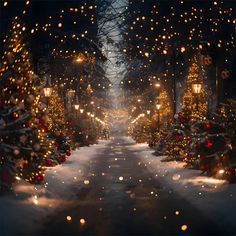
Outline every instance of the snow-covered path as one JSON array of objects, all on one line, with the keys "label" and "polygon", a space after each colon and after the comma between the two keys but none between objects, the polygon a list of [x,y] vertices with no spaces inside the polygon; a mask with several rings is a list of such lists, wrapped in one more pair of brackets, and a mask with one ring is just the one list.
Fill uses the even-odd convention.
[{"label": "snow-covered path", "polygon": [[46,186],[32,186],[20,181],[15,187],[16,196],[9,198],[9,196],[0,198],[1,215],[1,235],[228,235],[236,233],[234,222],[236,215],[235,199],[236,185],[229,185],[222,181],[204,177],[197,171],[183,169],[183,163],[168,162],[161,162],[161,157],[152,156],[152,151],[144,144],[135,144],[132,139],[125,137],[118,137],[108,141],[100,141],[98,145],[82,148],[74,153],[66,163],[48,170],[46,176]]},{"label": "snow-covered path", "polygon": [[57,210],[74,204],[76,193],[82,188],[86,182],[87,177],[87,171],[91,163],[98,153],[103,152],[103,151],[108,141],[99,141],[99,144],[91,147],[84,147],[79,150],[73,152],[72,156],[63,164],[49,169],[46,172],[45,181],[45,185],[41,186],[35,185],[31,185],[21,180],[16,183],[14,187],[15,192],[15,196],[7,195],[0,198],[0,235],[31,235],[42,227],[44,221]]}]

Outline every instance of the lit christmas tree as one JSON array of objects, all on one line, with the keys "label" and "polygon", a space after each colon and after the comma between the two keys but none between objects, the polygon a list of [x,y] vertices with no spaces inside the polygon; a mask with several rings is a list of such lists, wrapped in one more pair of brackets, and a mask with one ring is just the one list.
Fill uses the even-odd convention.
[{"label": "lit christmas tree", "polygon": [[52,148],[50,157],[46,160],[45,164],[48,168],[49,167],[62,163],[66,161],[67,157],[71,155],[70,148],[70,146],[68,142],[66,134],[67,129],[66,131],[67,126],[66,125],[65,110],[64,103],[58,93],[54,88],[49,98],[48,99],[48,104],[47,108],[48,114],[49,134],[51,134],[49,136],[52,142]]},{"label": "lit christmas tree", "polygon": [[66,125],[65,112],[64,103],[62,99],[60,97],[57,91],[53,89],[51,94],[50,97],[49,99],[48,97],[48,109],[47,107],[48,113],[48,118],[49,128],[51,132],[55,132],[56,130],[61,131],[63,131],[64,130]]},{"label": "lit christmas tree", "polygon": [[167,129],[172,119],[173,115],[172,107],[171,105],[170,98],[166,90],[162,90],[160,94],[157,98],[156,105],[157,107],[154,108],[156,112],[156,114],[152,116],[151,121],[151,134],[149,142],[149,146],[151,147],[155,147],[156,151],[156,155],[157,153],[159,155],[164,153],[164,151],[166,144]]},{"label": "lit christmas tree", "polygon": [[175,117],[168,134],[167,138],[166,138],[168,141],[166,145],[166,152],[167,156],[166,160],[176,160],[183,161],[186,154],[186,148],[191,140],[190,135],[191,135],[190,130],[192,120],[191,119],[190,112],[184,111],[185,112],[181,112],[177,115],[175,115]]},{"label": "lit christmas tree", "polygon": [[138,143],[143,143],[147,142],[150,138],[150,121],[147,117],[143,116],[145,117],[141,117],[135,122],[133,127],[132,128],[131,133],[130,133],[133,139]]},{"label": "lit christmas tree", "polygon": [[43,164],[48,155],[46,133],[47,127],[41,101],[39,81],[32,71],[29,58],[29,54],[23,41],[22,32],[22,24],[14,23],[10,33],[12,37],[7,37],[5,41],[5,51],[2,57],[2,64],[0,68],[0,73],[1,79],[0,86],[1,90],[0,99],[0,135],[1,139],[0,146],[0,188],[5,189],[10,188],[16,176],[23,178],[27,181],[31,182],[40,183],[44,178],[44,169]]}]

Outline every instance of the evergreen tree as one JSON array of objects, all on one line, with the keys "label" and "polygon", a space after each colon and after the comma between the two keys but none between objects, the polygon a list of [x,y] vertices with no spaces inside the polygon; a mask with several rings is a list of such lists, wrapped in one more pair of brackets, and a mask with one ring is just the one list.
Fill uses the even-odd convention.
[{"label": "evergreen tree", "polygon": [[10,34],[11,36],[6,38],[4,46],[4,54],[2,57],[2,63],[0,69],[0,88],[1,92],[0,97],[0,189],[9,189],[17,176],[31,182],[41,182],[44,177],[44,170],[43,163],[48,154],[47,149],[47,140],[46,136],[47,126],[45,122],[45,115],[41,106],[40,86],[38,78],[32,70],[28,52],[24,43],[21,29],[22,25],[18,23],[14,22]]}]

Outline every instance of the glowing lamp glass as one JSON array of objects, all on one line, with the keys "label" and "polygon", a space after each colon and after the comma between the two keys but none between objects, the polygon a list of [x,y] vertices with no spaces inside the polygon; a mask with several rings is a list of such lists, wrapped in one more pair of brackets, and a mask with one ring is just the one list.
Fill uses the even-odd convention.
[{"label": "glowing lamp glass", "polygon": [[79,104],[75,104],[74,106],[76,110],[79,110],[79,106],[80,108]]},{"label": "glowing lamp glass", "polygon": [[52,93],[52,88],[50,87],[44,87],[44,89],[43,89],[45,97],[50,97]]},{"label": "glowing lamp glass", "polygon": [[202,93],[201,92],[202,86],[203,85],[199,83],[196,83],[192,84],[192,87],[193,93],[198,94]]},{"label": "glowing lamp glass", "polygon": [[161,104],[156,104],[157,111],[158,110],[160,110],[161,106]]}]

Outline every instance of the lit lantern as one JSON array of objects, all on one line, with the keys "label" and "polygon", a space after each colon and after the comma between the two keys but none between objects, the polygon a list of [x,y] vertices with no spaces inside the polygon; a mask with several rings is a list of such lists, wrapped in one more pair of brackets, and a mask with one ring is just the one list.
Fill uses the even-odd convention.
[{"label": "lit lantern", "polygon": [[158,110],[160,110],[161,106],[161,104],[160,103],[156,104],[157,111]]},{"label": "lit lantern", "polygon": [[80,109],[80,113],[83,114],[84,113],[84,109]]},{"label": "lit lantern", "polygon": [[46,83],[43,89],[45,97],[50,97],[52,93],[52,88],[50,84],[49,83],[49,78],[47,77],[45,77]]},{"label": "lit lantern", "polygon": [[76,110],[79,110],[80,105],[79,104],[75,104],[74,106]]},{"label": "lit lantern", "polygon": [[193,83],[192,86],[193,93],[198,94],[200,94],[202,89],[202,84],[200,83]]},{"label": "lit lantern", "polygon": [[229,71],[226,69],[222,71],[221,74],[222,79],[226,79],[230,77],[230,71]]},{"label": "lit lantern", "polygon": [[52,93],[52,89],[50,85],[48,85],[50,84],[46,85],[43,89],[45,97],[50,97]]}]

